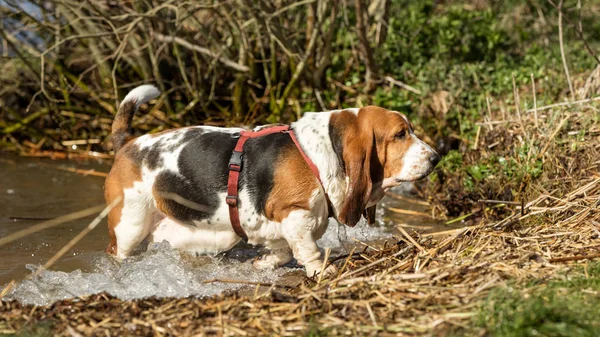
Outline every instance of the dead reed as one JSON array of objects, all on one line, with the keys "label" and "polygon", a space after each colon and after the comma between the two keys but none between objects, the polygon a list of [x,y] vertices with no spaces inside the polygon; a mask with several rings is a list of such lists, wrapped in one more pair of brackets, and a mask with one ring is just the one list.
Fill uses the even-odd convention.
[{"label": "dead reed", "polygon": [[[594,106],[584,105],[572,110],[566,107],[538,111],[538,128],[533,114],[522,115],[522,121],[500,124],[514,137],[506,146],[517,147],[531,141],[535,149],[529,156],[543,161],[544,175],[529,183],[526,202],[505,201],[511,213],[500,219],[485,214],[490,208],[479,209],[478,223],[461,229],[424,235],[403,231],[402,241],[391,241],[376,249],[369,248],[334,260],[340,270],[338,275],[327,280],[300,279],[294,287],[254,283],[255,292],[230,293],[208,299],[186,298],[151,298],[132,301],[122,301],[107,294],[100,294],[59,302],[47,307],[26,306],[15,302],[0,302],[0,332],[12,333],[32,324],[48,321],[59,334],[95,336],[124,335],[202,335],[245,336],[268,335],[292,336],[325,331],[327,335],[442,335],[454,330],[468,328],[480,300],[486,296],[490,289],[507,281],[516,282],[547,279],[574,263],[598,258],[600,176],[598,172],[600,144],[600,124],[591,118],[595,111]],[[483,125],[480,148],[490,150],[490,146],[484,142],[495,129]],[[214,282],[235,282],[244,280],[214,280]]]}]

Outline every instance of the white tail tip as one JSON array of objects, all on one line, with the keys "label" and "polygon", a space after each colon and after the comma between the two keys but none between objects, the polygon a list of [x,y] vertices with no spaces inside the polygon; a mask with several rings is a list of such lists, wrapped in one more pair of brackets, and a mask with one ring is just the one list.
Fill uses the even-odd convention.
[{"label": "white tail tip", "polygon": [[122,104],[126,102],[132,101],[136,101],[136,107],[158,97],[160,95],[160,91],[153,85],[142,85],[135,88],[129,92],[121,103]]}]

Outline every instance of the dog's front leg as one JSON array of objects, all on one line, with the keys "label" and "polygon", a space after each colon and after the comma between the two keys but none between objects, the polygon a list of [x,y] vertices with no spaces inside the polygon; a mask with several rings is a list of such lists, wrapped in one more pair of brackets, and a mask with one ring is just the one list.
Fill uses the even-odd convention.
[{"label": "dog's front leg", "polygon": [[[290,213],[282,223],[283,234],[291,249],[294,257],[300,264],[305,266],[307,275],[311,277],[319,274],[323,265],[321,258],[321,254],[315,240],[314,235],[317,225],[317,219],[307,211],[302,210],[298,210]],[[323,277],[326,277],[334,274],[338,271],[335,265],[331,265],[325,269]]]}]

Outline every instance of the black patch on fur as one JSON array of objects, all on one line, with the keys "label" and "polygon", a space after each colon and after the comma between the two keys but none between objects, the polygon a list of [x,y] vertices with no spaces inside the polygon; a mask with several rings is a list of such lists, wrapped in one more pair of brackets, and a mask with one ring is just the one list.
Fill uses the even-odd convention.
[{"label": "black patch on fur", "polygon": [[210,218],[218,206],[219,201],[216,195],[207,194],[200,190],[197,190],[189,180],[181,176],[170,171],[162,171],[156,178],[154,188],[159,197],[164,193],[174,193],[203,207],[203,210],[193,209],[179,203],[175,200],[161,197],[163,204],[166,209],[164,211],[170,214],[183,223],[194,226],[193,221]]},{"label": "black patch on fur", "polygon": [[165,146],[160,141],[155,145],[145,149],[141,151],[144,156],[144,160],[143,164],[149,168],[150,170],[154,170],[160,166],[163,166],[163,160],[161,156],[161,153],[171,150],[169,147]]},{"label": "black patch on fur", "polygon": [[187,141],[179,156],[178,166],[179,170],[178,179],[171,184],[160,185],[156,181],[155,189],[159,191],[175,193],[188,200],[207,208],[207,212],[202,212],[180,205],[171,213],[176,219],[192,225],[194,220],[199,221],[212,217],[221,203],[218,193],[226,190],[228,174],[227,170],[229,158],[237,140],[229,134],[217,132],[206,132],[201,129],[189,129],[184,137]]},{"label": "black patch on fur", "polygon": [[240,181],[241,189],[246,189],[254,203],[255,208],[257,213],[264,215],[266,202],[273,187],[274,171],[279,157],[284,149],[295,146],[288,134],[280,133],[265,136],[253,139],[249,139],[246,143],[244,148],[243,167]]},{"label": "black patch on fur", "polygon": [[[177,146],[186,143],[180,154],[178,164],[179,174],[166,171],[159,174],[155,183],[155,188],[159,195],[163,193],[175,193],[185,199],[207,208],[205,212],[187,207],[169,199],[165,200],[165,205],[176,219],[193,226],[193,222],[211,218],[224,200],[219,200],[219,194],[227,191],[228,167],[230,157],[238,139],[229,134],[216,131],[207,131],[200,129],[189,129],[181,142]],[[279,156],[284,149],[294,145],[288,134],[273,134],[258,138],[250,139],[245,143],[239,185],[239,195],[246,189],[252,201],[255,211],[264,215],[266,202],[273,187],[274,170]],[[170,151],[157,143],[158,147],[136,154],[137,158],[143,157],[144,165],[154,164],[153,158],[159,157],[162,151]]]},{"label": "black patch on fur", "polygon": [[[150,170],[154,170],[164,165],[164,162],[161,154],[167,152],[173,152],[180,146],[186,143],[198,135],[206,132],[205,130],[199,129],[183,129],[176,132],[184,132],[183,137],[177,135],[174,131],[157,137],[161,137],[151,146],[140,149],[138,145],[132,142],[127,144],[122,150],[139,166],[143,166],[149,168]],[[182,139],[178,142],[174,143],[172,141],[179,137]]]}]

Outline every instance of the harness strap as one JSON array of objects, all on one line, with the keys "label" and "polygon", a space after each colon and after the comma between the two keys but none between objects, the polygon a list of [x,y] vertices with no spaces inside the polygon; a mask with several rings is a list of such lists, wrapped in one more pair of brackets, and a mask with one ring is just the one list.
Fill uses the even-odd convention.
[{"label": "harness strap", "polygon": [[317,178],[325,194],[325,198],[327,203],[328,209],[328,216],[331,217],[333,212],[332,204],[327,193],[326,194],[325,188],[321,180],[319,171],[317,167],[314,163],[306,154],[302,149],[293,130],[291,129],[287,132],[292,140],[309,166],[313,173]]},{"label": "harness strap", "polygon": [[[232,226],[236,234],[243,238],[247,238],[239,220],[238,199],[238,190],[239,176],[242,169],[243,155],[243,148],[246,141],[251,138],[256,138],[270,134],[277,133],[287,133],[290,137],[296,146],[314,174],[317,178],[323,189],[325,191],[320,176],[318,169],[312,160],[306,154],[302,149],[293,130],[287,125],[280,125],[265,128],[258,131],[248,131],[244,130],[239,133],[239,137],[229,162],[229,172],[226,202],[229,206],[229,213]],[[325,195],[328,205],[329,214],[332,214],[331,204],[326,192]]]}]

